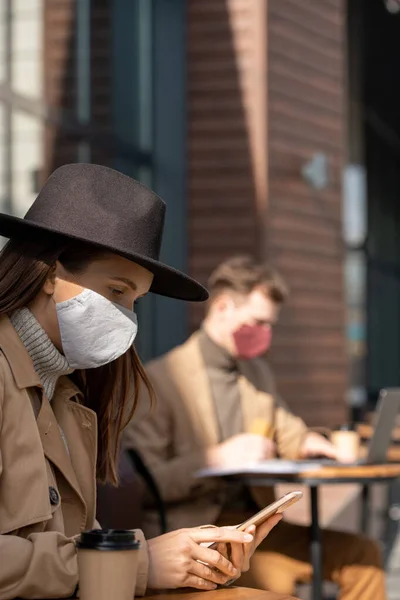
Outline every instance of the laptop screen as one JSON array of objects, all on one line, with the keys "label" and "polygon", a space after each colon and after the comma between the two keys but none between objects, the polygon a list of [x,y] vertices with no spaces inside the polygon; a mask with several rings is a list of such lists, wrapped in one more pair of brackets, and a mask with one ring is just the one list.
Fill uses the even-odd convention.
[{"label": "laptop screen", "polygon": [[387,459],[387,453],[391,440],[393,430],[396,424],[396,417],[400,410],[400,388],[394,388],[381,390],[376,409],[373,422],[373,434],[369,443],[367,458],[367,463],[384,463]]}]

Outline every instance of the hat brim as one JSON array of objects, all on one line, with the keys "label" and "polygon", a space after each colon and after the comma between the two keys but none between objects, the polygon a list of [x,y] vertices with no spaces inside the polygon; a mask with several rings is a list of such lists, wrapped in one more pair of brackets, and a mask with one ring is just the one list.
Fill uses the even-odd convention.
[{"label": "hat brim", "polygon": [[205,287],[193,279],[178,270],[163,263],[134,252],[130,253],[120,249],[90,239],[86,239],[52,228],[45,227],[28,220],[5,214],[0,214],[0,236],[8,238],[37,241],[41,233],[54,237],[77,241],[110,251],[136,263],[149,270],[154,276],[153,282],[150,291],[156,294],[171,298],[192,302],[202,302],[208,299],[209,295]]}]

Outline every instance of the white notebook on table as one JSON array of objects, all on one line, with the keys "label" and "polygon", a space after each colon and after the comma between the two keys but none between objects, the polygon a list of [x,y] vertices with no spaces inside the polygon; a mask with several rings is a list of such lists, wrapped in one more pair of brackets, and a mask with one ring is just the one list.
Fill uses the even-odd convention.
[{"label": "white notebook on table", "polygon": [[252,463],[226,468],[205,468],[198,471],[194,474],[198,478],[213,477],[217,477],[242,474],[255,475],[293,474],[305,471],[317,470],[321,468],[322,464],[317,461],[293,461],[281,459],[272,459],[264,461]]}]

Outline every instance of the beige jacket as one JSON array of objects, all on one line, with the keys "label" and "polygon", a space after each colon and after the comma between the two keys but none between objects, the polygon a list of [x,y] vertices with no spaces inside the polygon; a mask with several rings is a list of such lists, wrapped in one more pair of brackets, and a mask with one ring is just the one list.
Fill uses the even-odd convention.
[{"label": "beige jacket", "polygon": [[[146,370],[155,389],[157,400],[156,404],[150,411],[148,399],[142,398],[135,416],[125,432],[125,446],[137,448],[155,477],[167,506],[168,529],[174,529],[216,522],[226,498],[223,484],[216,480],[198,480],[192,476],[199,469],[205,466],[205,449],[218,443],[218,426],[209,384],[196,333],[186,343],[146,366]],[[245,432],[250,432],[253,419],[262,417],[275,428],[275,439],[279,455],[286,458],[296,458],[307,430],[306,426],[301,419],[294,416],[274,393],[273,380],[264,359],[257,359],[242,365],[239,383]],[[149,502],[144,528],[146,536],[159,534],[157,515]],[[252,489],[253,497],[261,507],[271,502],[273,491],[267,488]]]},{"label": "beige jacket", "polygon": [[[81,404],[83,397],[68,377],[60,377],[51,405],[46,398],[30,358],[8,318],[0,317],[0,600],[17,598],[46,598],[67,597],[73,594],[78,582],[77,560],[74,539],[81,531],[95,527],[96,481],[97,422],[95,413]],[[143,594],[146,588],[148,560],[146,544],[142,532],[137,532],[142,541],[139,574],[139,594]],[[60,433],[60,427],[64,434],[68,450]],[[34,405],[38,403],[38,415],[34,411]]]}]

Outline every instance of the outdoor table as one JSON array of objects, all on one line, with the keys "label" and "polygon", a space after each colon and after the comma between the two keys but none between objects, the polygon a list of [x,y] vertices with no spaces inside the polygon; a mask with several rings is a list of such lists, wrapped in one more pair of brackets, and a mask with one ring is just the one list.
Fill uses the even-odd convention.
[{"label": "outdoor table", "polygon": [[[280,474],[275,467],[273,473],[267,471],[254,473],[251,469],[246,471],[246,466],[233,473],[218,475],[229,481],[245,483],[250,486],[273,486],[280,483],[297,483],[310,486],[311,510],[310,543],[311,559],[313,570],[312,595],[313,600],[322,600],[322,583],[323,585],[321,530],[319,520],[318,489],[320,485],[332,484],[355,483],[362,485],[364,489],[371,484],[380,483],[390,483],[400,477],[400,464],[389,464],[375,465],[325,465],[307,470],[299,470],[294,473],[283,472]],[[212,470],[208,470],[209,477]]]},{"label": "outdoor table", "polygon": [[[384,537],[384,543],[388,542],[386,538],[391,536],[391,530],[394,528],[397,533],[397,519],[391,519],[391,512],[394,505],[398,505],[400,501],[399,497],[400,493],[399,486],[400,480],[394,479],[389,482],[386,504],[386,515],[390,521],[394,522],[387,526],[387,533]],[[361,505],[360,528],[363,533],[368,533],[369,513],[370,491],[369,484],[363,484],[361,491]],[[400,445],[391,445],[388,450],[387,457],[387,463],[400,463]],[[360,452],[361,457],[365,456],[367,452],[367,446],[363,445]]]},{"label": "outdoor table", "polygon": [[196,590],[190,590],[186,589],[169,591],[152,594],[150,596],[146,595],[146,600],[297,600],[293,597],[285,594],[278,594],[272,592],[240,587],[222,587],[214,591],[209,591],[205,592]]},{"label": "outdoor table", "polygon": [[[398,535],[400,522],[400,480],[398,479],[391,482],[388,487],[386,500],[385,513],[385,530],[382,537],[385,549],[385,554],[384,558],[385,566],[388,564]],[[396,427],[392,436],[392,442],[388,450],[387,457],[387,461],[391,463],[400,463],[400,428]],[[361,525],[363,532],[367,533],[369,495],[369,486],[363,486],[362,491],[362,502]],[[373,432],[373,427],[367,424],[358,424],[357,429],[364,440],[369,440]],[[361,455],[365,454],[367,450],[367,445],[363,445],[361,451]]]},{"label": "outdoor table", "polygon": [[212,591],[203,591],[186,588],[175,590],[167,590],[153,591],[144,597],[147,600],[297,600],[296,598],[285,594],[279,594],[267,591],[232,586],[226,588],[222,587]]}]

